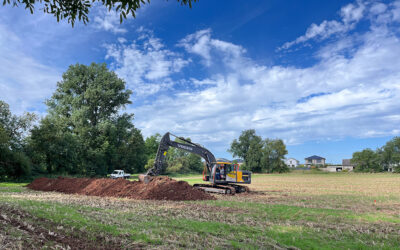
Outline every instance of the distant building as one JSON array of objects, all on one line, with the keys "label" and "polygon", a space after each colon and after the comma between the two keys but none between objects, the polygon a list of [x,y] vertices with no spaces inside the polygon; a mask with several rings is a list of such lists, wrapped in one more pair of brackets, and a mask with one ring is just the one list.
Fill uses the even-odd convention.
[{"label": "distant building", "polygon": [[355,165],[351,164],[351,159],[343,159],[342,162],[342,170],[354,171],[352,170],[354,170],[354,166]]},{"label": "distant building", "polygon": [[235,160],[240,167],[243,163],[244,165],[244,160],[238,158],[238,159],[231,160],[233,161],[231,162],[235,162]]},{"label": "distant building", "polygon": [[325,161],[326,159],[322,157],[316,155],[312,155],[314,156],[311,156],[307,158],[305,158],[305,165],[308,166],[320,166],[325,165]]},{"label": "distant building", "polygon": [[351,163],[351,159],[343,159],[342,162],[342,166],[353,166]]},{"label": "distant building", "polygon": [[295,168],[296,167],[299,165],[299,161],[293,158],[287,158],[289,159],[284,159],[285,164],[289,167]]},{"label": "distant building", "polygon": [[354,169],[353,165],[351,165],[351,160],[349,159],[343,159],[342,161],[342,165],[330,165],[325,168],[321,168],[321,170],[329,172],[334,172],[349,171],[353,171]]},{"label": "distant building", "polygon": [[400,164],[400,163],[390,163],[388,167],[388,172],[395,172],[395,168],[398,168]]},{"label": "distant building", "polygon": [[217,162],[224,162],[231,163],[231,161],[225,158],[217,158],[217,160],[216,158]]}]

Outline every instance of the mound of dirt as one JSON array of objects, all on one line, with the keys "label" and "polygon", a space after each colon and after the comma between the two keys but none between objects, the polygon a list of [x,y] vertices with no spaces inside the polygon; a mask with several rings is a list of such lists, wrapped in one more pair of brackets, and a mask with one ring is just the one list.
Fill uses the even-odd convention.
[{"label": "mound of dirt", "polygon": [[135,199],[152,200],[172,200],[176,201],[185,200],[208,200],[215,199],[213,196],[191,186],[186,181],[177,181],[165,176],[158,176],[147,184],[137,181],[130,181],[122,179],[112,179],[68,178],[60,177],[56,179],[42,178],[35,179],[32,183],[30,183],[27,187],[34,190],[43,191],[54,191],[71,194],[79,194],[96,196],[123,197]]}]

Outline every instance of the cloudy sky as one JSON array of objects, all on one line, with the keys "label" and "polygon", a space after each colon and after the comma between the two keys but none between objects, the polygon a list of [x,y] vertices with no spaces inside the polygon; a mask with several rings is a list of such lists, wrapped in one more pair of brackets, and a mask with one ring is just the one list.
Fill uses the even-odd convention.
[{"label": "cloudy sky", "polygon": [[400,1],[336,1],[257,0],[247,1],[237,0],[227,1],[201,0],[190,9],[179,5],[174,1],[154,1],[139,11],[136,19],[131,18],[120,25],[118,16],[98,6],[92,10],[89,25],[78,24],[73,28],[66,22],[57,23],[53,17],[37,11],[33,16],[24,8],[0,7],[0,98],[10,104],[12,111],[18,114],[28,111],[44,116],[46,112],[45,99],[50,97],[62,75],[72,63],[104,62],[122,78],[133,92],[131,99],[133,103],[124,110],[135,114],[135,125],[142,130],[144,136],[170,131],[204,145],[219,157],[232,158],[227,151],[232,140],[238,137],[243,130],[253,128],[263,137],[284,139],[289,151],[288,157],[294,157],[303,162],[305,157],[316,154],[327,158],[327,162],[338,163],[344,158],[350,158],[353,152],[368,147],[375,149],[400,133]]}]

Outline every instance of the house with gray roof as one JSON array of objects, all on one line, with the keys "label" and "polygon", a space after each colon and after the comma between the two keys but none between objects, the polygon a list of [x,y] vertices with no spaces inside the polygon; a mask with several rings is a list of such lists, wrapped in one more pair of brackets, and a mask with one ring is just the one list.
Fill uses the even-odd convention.
[{"label": "house with gray roof", "polygon": [[305,165],[310,167],[311,166],[321,166],[325,165],[325,163],[326,159],[322,157],[315,155],[305,158]]}]

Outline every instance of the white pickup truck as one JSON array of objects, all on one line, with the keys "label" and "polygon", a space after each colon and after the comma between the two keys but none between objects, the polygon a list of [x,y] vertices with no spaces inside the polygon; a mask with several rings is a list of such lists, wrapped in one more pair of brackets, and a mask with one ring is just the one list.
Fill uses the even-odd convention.
[{"label": "white pickup truck", "polygon": [[121,178],[128,179],[130,178],[130,174],[125,174],[124,170],[114,170],[112,174],[111,173],[110,178],[114,179]]}]

